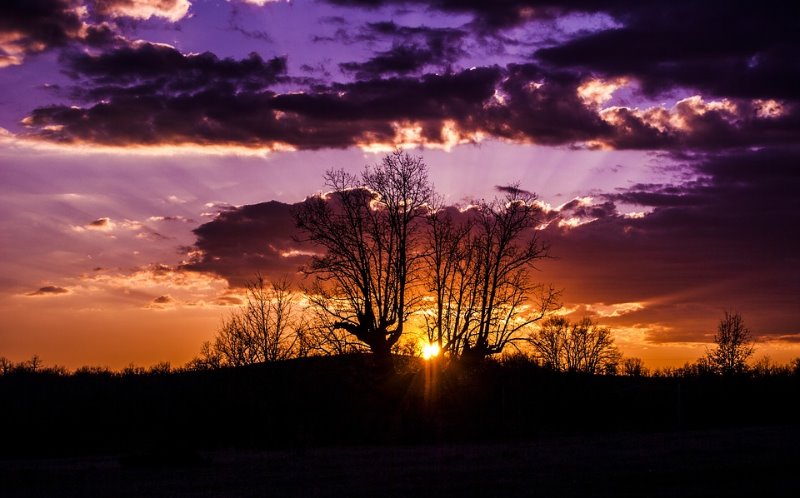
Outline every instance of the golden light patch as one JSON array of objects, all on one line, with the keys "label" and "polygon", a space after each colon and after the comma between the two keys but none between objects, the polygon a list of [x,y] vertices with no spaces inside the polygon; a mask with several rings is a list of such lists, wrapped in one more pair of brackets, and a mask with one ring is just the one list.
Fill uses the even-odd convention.
[{"label": "golden light patch", "polygon": [[104,9],[104,13],[113,17],[130,17],[136,19],[148,19],[152,17],[160,17],[173,22],[177,22],[186,16],[191,5],[190,0],[127,0],[125,1],[111,4]]},{"label": "golden light patch", "polygon": [[577,93],[579,97],[585,105],[596,107],[601,105],[611,99],[615,91],[622,87],[627,85],[629,81],[627,78],[621,77],[610,80],[606,80],[598,78],[588,80],[582,84],[577,89]]},{"label": "golden light patch", "polygon": [[756,114],[759,118],[766,119],[772,119],[777,118],[783,115],[785,111],[784,106],[781,102],[771,99],[761,100],[763,99],[757,99],[753,101],[754,108],[756,109]]},{"label": "golden light patch", "polygon": [[596,313],[599,317],[619,317],[645,308],[645,304],[641,302],[626,302],[622,303],[613,303],[613,304],[597,303],[584,305],[588,311]]},{"label": "golden light patch", "polygon": [[454,120],[444,120],[441,125],[438,139],[424,136],[423,124],[418,122],[395,122],[391,124],[394,131],[393,140],[387,141],[368,136],[366,140],[356,144],[363,151],[369,153],[387,153],[399,149],[409,149],[419,147],[425,147],[431,149],[440,149],[448,152],[457,145],[479,143],[485,139],[486,135],[480,131],[468,132],[460,129]]},{"label": "golden light patch", "polygon": [[[0,143],[3,147],[33,152],[49,152],[87,155],[142,156],[172,156],[176,157],[187,156],[234,156],[267,158],[272,152],[290,152],[298,150],[293,145],[281,142],[275,142],[246,146],[235,144],[212,144],[182,143],[150,145],[108,145],[79,141],[56,143],[35,138],[30,136],[26,137],[15,135],[9,132],[0,130]],[[32,126],[32,118],[29,116],[21,120],[22,124],[28,126]]]}]

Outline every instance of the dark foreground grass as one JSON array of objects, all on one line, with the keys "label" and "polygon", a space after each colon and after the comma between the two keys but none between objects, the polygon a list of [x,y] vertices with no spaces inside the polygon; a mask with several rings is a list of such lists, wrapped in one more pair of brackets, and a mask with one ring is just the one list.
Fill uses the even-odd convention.
[{"label": "dark foreground grass", "polygon": [[66,497],[235,496],[678,496],[800,496],[800,421],[797,408],[800,376],[792,374],[727,378],[693,375],[671,378],[644,378],[557,374],[528,362],[485,363],[477,365],[407,363],[394,374],[375,369],[367,356],[301,359],[246,368],[211,371],[124,375],[99,372],[70,375],[22,372],[0,376],[0,498],[20,496]]},{"label": "dark foreground grass", "polygon": [[452,444],[432,446],[360,447],[270,451],[218,450],[203,452],[0,461],[0,495],[10,497],[128,497],[173,496],[214,497],[289,496],[427,496],[450,497],[494,496],[699,497],[730,496],[753,497],[776,496],[795,497],[800,489],[800,428],[795,426],[652,433],[624,433],[588,436],[562,436],[534,441],[484,444]]}]

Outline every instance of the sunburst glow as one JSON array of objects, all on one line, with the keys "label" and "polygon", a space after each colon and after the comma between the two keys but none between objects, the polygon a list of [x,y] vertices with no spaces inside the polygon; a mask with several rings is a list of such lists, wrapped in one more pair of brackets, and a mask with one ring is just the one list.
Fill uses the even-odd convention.
[{"label": "sunburst glow", "polygon": [[431,344],[427,344],[423,345],[422,350],[422,356],[425,361],[430,360],[439,356],[440,352],[440,348],[438,344],[433,343]]}]

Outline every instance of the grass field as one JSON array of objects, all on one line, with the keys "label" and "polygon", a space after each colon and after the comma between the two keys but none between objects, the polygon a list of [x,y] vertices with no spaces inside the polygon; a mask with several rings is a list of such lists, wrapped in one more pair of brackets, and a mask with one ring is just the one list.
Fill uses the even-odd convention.
[{"label": "grass field", "polygon": [[101,496],[128,497],[161,496],[225,497],[290,496],[431,496],[450,497],[483,496],[528,496],[623,497],[627,496],[694,497],[734,496],[749,497],[781,496],[796,497],[800,486],[800,427],[763,427],[755,428],[656,433],[625,433],[580,437],[560,437],[522,443],[422,446],[330,448],[276,451],[218,450],[210,452],[179,452],[75,458],[0,461],[2,497],[68,497]]}]

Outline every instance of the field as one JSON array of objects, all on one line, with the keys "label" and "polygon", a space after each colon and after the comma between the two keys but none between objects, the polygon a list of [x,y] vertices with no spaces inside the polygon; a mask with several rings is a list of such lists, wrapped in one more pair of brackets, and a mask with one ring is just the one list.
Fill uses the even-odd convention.
[{"label": "field", "polygon": [[4,496],[36,497],[111,496],[127,497],[150,496],[242,497],[255,496],[571,496],[672,496],[691,497],[728,496],[795,496],[800,482],[798,471],[800,431],[796,426],[641,434],[627,433],[586,437],[562,437],[531,442],[419,446],[332,448],[286,451],[219,450],[186,454],[140,455],[136,458],[101,456],[91,457],[0,461],[0,482],[4,482]]},{"label": "field", "polygon": [[250,368],[211,371],[125,375],[101,372],[66,375],[19,373],[0,377],[0,424],[4,429],[0,455],[1,496],[616,496],[794,496],[800,487],[800,426],[795,408],[799,379],[793,374],[725,379],[717,377],[648,378],[557,374],[527,363],[489,363],[476,367],[452,367],[435,371],[412,362],[394,374],[376,374],[366,357],[309,358]]}]

